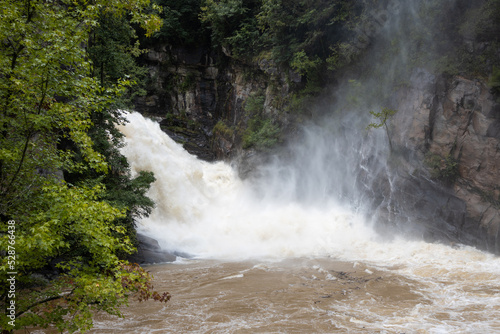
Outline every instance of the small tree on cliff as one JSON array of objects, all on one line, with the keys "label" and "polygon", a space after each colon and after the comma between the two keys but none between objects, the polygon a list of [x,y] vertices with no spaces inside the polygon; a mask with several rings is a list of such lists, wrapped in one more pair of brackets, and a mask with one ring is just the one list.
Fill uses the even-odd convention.
[{"label": "small tree on cliff", "polygon": [[387,122],[387,121],[398,111],[387,108],[383,108],[380,112],[370,111],[369,113],[377,119],[379,121],[376,123],[370,123],[367,127],[367,129],[374,128],[379,128],[384,127],[388,140],[391,153],[393,150],[393,148],[390,134]]}]

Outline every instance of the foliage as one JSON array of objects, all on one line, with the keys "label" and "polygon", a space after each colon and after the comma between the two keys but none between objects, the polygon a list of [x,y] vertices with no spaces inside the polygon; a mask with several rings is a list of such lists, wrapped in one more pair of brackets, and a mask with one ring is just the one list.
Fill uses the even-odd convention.
[{"label": "foliage", "polygon": [[279,126],[273,123],[271,119],[264,115],[264,105],[265,97],[261,94],[256,94],[248,97],[244,106],[245,110],[250,116],[247,127],[242,138],[242,144],[243,148],[248,148],[253,147],[257,149],[269,149],[278,143],[280,132]]},{"label": "foliage", "polygon": [[244,105],[244,109],[246,113],[251,114],[259,114],[263,112],[264,105],[265,101],[265,96],[261,93],[256,93],[254,94],[249,96],[246,100]]},{"label": "foliage", "polygon": [[223,53],[239,60],[246,61],[254,60],[260,55],[265,53],[270,55],[270,60],[279,66],[293,68],[305,76],[305,80],[309,83],[309,90],[316,91],[317,87],[321,87],[324,80],[326,65],[325,59],[329,56],[329,48],[341,41],[346,30],[344,24],[355,17],[355,5],[350,1],[339,0],[331,2],[316,0],[306,2],[299,0],[265,0],[259,1],[225,0],[221,1],[205,0],[202,3],[200,18],[212,35],[212,45],[219,48]]},{"label": "foliage", "polygon": [[377,119],[379,121],[376,123],[370,123],[367,127],[367,129],[384,127],[386,131],[386,134],[388,139],[390,150],[393,151],[393,148],[390,134],[387,122],[387,121],[398,111],[387,108],[383,108],[380,112],[370,111],[369,113]]},{"label": "foliage", "polygon": [[340,42],[330,47],[330,55],[327,57],[326,62],[328,66],[328,69],[333,70],[338,70],[346,66],[351,63],[360,56],[360,50],[355,47],[351,44],[347,42]]},{"label": "foliage", "polygon": [[[269,63],[274,63],[283,73],[292,68],[303,76],[301,83],[293,83],[291,88],[295,90],[305,90],[297,95],[314,97],[336,74],[354,62],[358,62],[361,76],[380,77],[383,82],[379,87],[387,87],[397,80],[408,77],[412,67],[424,67],[431,71],[454,75],[470,73],[486,76],[491,73],[492,66],[500,66],[497,50],[500,43],[500,6],[498,0],[484,0],[473,2],[464,0],[450,1],[415,1],[403,6],[396,1],[382,1],[372,0],[356,1],[338,0],[332,1],[312,0],[308,1],[296,0],[188,0],[156,0],[163,7],[164,26],[169,32],[162,33],[172,45],[186,45],[188,40],[198,39],[189,45],[207,45],[202,36],[210,32],[211,45],[218,53],[217,61],[223,61],[228,56],[248,64],[261,60],[263,54]],[[373,61],[387,63],[389,59],[395,62],[388,70],[387,66],[371,66]],[[380,32],[390,30],[391,39],[387,39],[388,34]],[[369,55],[370,59],[364,62],[359,61]],[[453,20],[441,19],[452,16]]]},{"label": "foliage", "polygon": [[92,76],[98,78],[102,87],[111,87],[117,83],[119,79],[125,79],[134,84],[127,89],[126,100],[121,101],[122,106],[128,106],[136,95],[145,95],[144,84],[147,73],[147,68],[138,66],[134,59],[146,51],[140,49],[136,32],[126,17],[117,15],[110,13],[105,13],[99,16],[98,26],[91,30],[88,41],[87,53],[92,61]]},{"label": "foliage", "polygon": [[279,63],[290,63],[296,53],[303,51],[315,58],[325,59],[328,55],[328,47],[337,42],[341,37],[343,29],[343,23],[351,19],[354,12],[354,4],[349,1],[335,1],[327,2],[316,0],[307,2],[295,0],[264,0],[257,16],[259,26],[263,33],[263,43],[272,49],[273,58]]},{"label": "foliage", "polygon": [[287,110],[294,113],[299,114],[304,113],[309,110],[309,109],[313,104],[314,106],[314,97],[309,94],[303,94],[302,92],[298,94],[297,93],[291,94],[291,97],[289,101],[288,100]]},{"label": "foliage", "polygon": [[233,129],[227,125],[226,124],[224,121],[220,120],[219,120],[213,129],[213,133],[227,138],[231,138],[234,134],[234,129]]},{"label": "foliage", "polygon": [[248,127],[243,136],[243,148],[248,148],[253,147],[259,149],[266,149],[270,148],[274,146],[278,143],[280,132],[280,128],[273,123],[271,119],[263,119],[258,116],[254,116],[249,122]]},{"label": "foliage", "polygon": [[[4,310],[9,302],[7,272],[16,270],[16,319],[14,328],[9,323],[5,313],[0,314],[0,326],[8,331],[28,326],[56,326],[59,330],[84,331],[92,326],[92,311],[102,310],[115,315],[131,293],[142,292],[145,296],[164,301],[169,297],[153,293],[149,276],[139,269],[119,260],[119,254],[133,252],[133,246],[121,221],[132,214],[146,214],[151,205],[143,196],[153,176],[149,174],[124,183],[125,192],[111,185],[112,176],[120,175],[127,179],[126,167],[117,151],[118,136],[110,132],[119,116],[111,111],[118,97],[130,87],[131,82],[119,79],[126,66],[114,71],[110,60],[105,62],[105,80],[99,80],[92,75],[93,66],[84,47],[99,24],[109,18],[129,17],[130,23],[140,25],[149,36],[161,23],[158,18],[145,12],[148,0],[100,0],[88,2],[30,0],[26,1],[3,1],[0,16],[0,147],[0,248],[2,252],[12,245],[10,236],[15,235],[15,262],[10,264],[5,256],[0,263],[0,305]],[[15,233],[9,233],[9,222],[15,221]]]},{"label": "foliage", "polygon": [[291,61],[290,66],[296,71],[302,75],[305,75],[308,80],[309,86],[311,86],[311,83],[319,81],[319,75],[322,63],[321,59],[317,56],[313,59],[309,58],[304,50],[295,53]]},{"label": "foliage", "polygon": [[[154,173],[142,171],[134,178],[132,178],[128,162],[119,150],[123,145],[122,139],[123,134],[118,131],[116,125],[124,122],[119,111],[105,110],[103,112],[91,114],[92,125],[88,132],[93,142],[95,150],[105,157],[108,165],[108,171],[104,173],[89,169],[80,172],[64,171],[64,179],[71,184],[87,186],[102,183],[107,189],[102,198],[114,206],[125,210],[125,217],[115,220],[114,224],[124,226],[127,235],[135,246],[136,242],[135,220],[141,217],[148,216],[154,206],[154,202],[145,195],[151,183],[155,181]],[[81,162],[82,156],[77,153],[73,160]],[[67,147],[62,142],[59,147]],[[124,252],[119,254],[123,256]]]},{"label": "foliage", "polygon": [[160,30],[154,34],[154,39],[173,45],[183,45],[189,47],[202,45],[206,44],[209,37],[206,32],[202,27],[199,17],[201,13],[201,0],[155,0],[155,2],[162,10],[159,16],[163,19],[163,24]]},{"label": "foliage", "polygon": [[245,22],[241,23],[238,30],[231,36],[226,38],[227,43],[229,44],[232,55],[236,58],[242,59],[249,58],[252,54],[249,50],[254,50],[259,48],[259,42],[260,33],[256,27],[256,21],[248,19]]},{"label": "foliage", "polygon": [[458,161],[450,154],[448,154],[444,157],[434,154],[429,153],[426,156],[424,161],[430,169],[431,177],[438,180],[448,183],[453,183],[459,175],[458,170]]},{"label": "foliage", "polygon": [[[135,179],[131,178],[130,170],[127,160],[119,151],[122,146],[122,135],[117,129],[116,125],[125,122],[117,108],[129,107],[135,96],[145,94],[144,85],[147,68],[138,66],[135,58],[145,52],[140,47],[137,37],[136,31],[125,16],[111,13],[102,13],[99,17],[99,25],[93,28],[89,36],[89,43],[86,51],[92,61],[91,75],[99,80],[101,87],[107,88],[116,86],[121,80],[126,79],[130,84],[124,93],[114,98],[112,106],[99,112],[92,112],[90,116],[92,124],[88,132],[94,144],[95,150],[105,157],[110,168],[107,173],[100,173],[92,170],[76,173],[65,171],[65,180],[73,184],[91,184],[102,182],[107,188],[105,200],[126,211],[126,216],[115,221],[116,224],[124,227],[133,244],[137,244],[135,228],[135,220],[140,217],[149,215],[155,204],[145,194],[151,184],[155,179],[152,173],[142,171]],[[81,155],[77,155],[76,159],[81,159]],[[66,144],[61,142],[60,147]],[[126,255],[120,252],[121,257]]]},{"label": "foliage", "polygon": [[179,90],[184,93],[194,88],[196,85],[197,80],[196,79],[196,74],[192,72],[189,72],[182,80],[179,86]]},{"label": "foliage", "polygon": [[[124,212],[99,199],[104,195],[104,189],[101,185],[93,188],[71,187],[63,183],[43,187],[37,201],[39,209],[16,224],[16,256],[15,268],[17,272],[16,309],[16,328],[27,326],[45,326],[54,325],[60,330],[66,329],[72,332],[91,328],[93,312],[100,310],[119,315],[119,305],[126,304],[128,296],[133,292],[140,291],[155,299],[165,301],[166,295],[160,295],[152,290],[150,282],[141,270],[125,270],[128,264],[118,259],[117,252],[131,253],[133,248],[124,228],[109,223],[124,216]],[[60,273],[55,280],[41,284],[34,273],[49,270]],[[2,260],[0,277],[6,282],[8,269],[7,262]],[[8,238],[3,227],[0,242],[2,249],[7,249]],[[5,307],[7,286],[1,285],[2,303]],[[8,319],[4,316],[0,319],[3,328],[13,328],[7,324]],[[53,267],[46,268],[51,258]],[[67,316],[71,316],[72,321],[68,321]]]},{"label": "foliage", "polygon": [[251,12],[251,8],[256,5],[256,1],[228,0],[219,1],[211,0],[203,0],[202,2],[200,18],[202,22],[210,27],[212,45],[216,47],[220,47],[224,48],[235,56],[243,58],[248,55],[248,50],[252,50],[252,47],[258,39],[258,33],[256,21],[254,16]]}]

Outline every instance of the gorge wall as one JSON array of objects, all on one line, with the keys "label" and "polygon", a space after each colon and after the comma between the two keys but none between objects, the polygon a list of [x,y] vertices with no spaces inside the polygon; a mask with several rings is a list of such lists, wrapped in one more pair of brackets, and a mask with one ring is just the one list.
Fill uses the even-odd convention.
[{"label": "gorge wall", "polygon": [[418,69],[413,72],[408,86],[397,91],[392,97],[398,111],[391,122],[391,133],[394,149],[386,169],[380,171],[376,182],[360,184],[372,198],[372,205],[384,221],[401,224],[390,228],[417,229],[428,241],[445,240],[478,246],[496,253],[500,253],[500,145],[498,128],[500,105],[486,84],[480,80],[473,80],[458,76],[434,75],[423,69]]},{"label": "gorge wall", "polygon": [[[251,151],[256,148],[264,148],[257,145],[245,145],[243,138],[259,129],[249,129],[249,123],[252,118],[268,120],[280,131],[271,135],[277,141],[281,140],[281,132],[285,132],[291,124],[291,117],[287,111],[283,109],[283,101],[289,98],[291,84],[300,84],[301,76],[291,71],[281,71],[271,60],[263,59],[258,63],[250,64],[243,64],[225,59],[221,62],[220,57],[203,48],[190,49],[169,47],[165,44],[146,54],[145,61],[150,71],[151,83],[148,96],[136,99],[136,110],[143,113],[160,117],[162,128],[177,141],[183,144],[186,150],[204,160],[209,161],[234,158],[241,153],[243,145]],[[250,96],[257,97],[256,108],[244,108]]]}]

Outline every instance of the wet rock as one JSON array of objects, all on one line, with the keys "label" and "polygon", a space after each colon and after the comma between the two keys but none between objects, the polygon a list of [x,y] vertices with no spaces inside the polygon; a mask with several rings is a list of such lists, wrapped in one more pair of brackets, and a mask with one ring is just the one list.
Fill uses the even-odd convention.
[{"label": "wet rock", "polygon": [[137,237],[139,244],[137,248],[137,253],[130,256],[128,260],[133,263],[144,264],[159,263],[172,262],[176,260],[176,255],[162,250],[158,243],[158,241],[152,238],[146,236],[142,234],[138,233]]},{"label": "wet rock", "polygon": [[[400,90],[396,98],[398,112],[393,120],[394,132],[393,142],[398,149],[414,152],[405,158],[412,167],[400,169],[399,176],[390,182],[398,185],[393,187],[402,216],[407,214],[423,224],[429,230],[426,234],[440,235],[453,240],[474,245],[499,253],[500,249],[500,168],[500,128],[498,120],[498,106],[486,85],[482,82],[461,77],[436,77],[421,69],[415,71],[411,78],[411,87]],[[447,181],[433,177],[433,167],[426,162],[429,156],[437,157],[444,163],[456,163],[456,169],[449,169],[457,174]],[[420,174],[412,174],[411,170],[419,170]]]},{"label": "wet rock", "polygon": [[215,161],[215,155],[212,150],[210,138],[203,129],[203,124],[197,123],[184,116],[169,115],[169,117],[164,119],[160,122],[160,126],[164,132],[165,132],[175,141],[182,144],[185,149],[190,153],[197,156],[200,159],[207,161]]}]

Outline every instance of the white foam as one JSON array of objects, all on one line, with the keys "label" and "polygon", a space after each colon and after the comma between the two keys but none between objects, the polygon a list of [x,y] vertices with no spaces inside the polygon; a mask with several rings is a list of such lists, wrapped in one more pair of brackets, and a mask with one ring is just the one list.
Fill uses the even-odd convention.
[{"label": "white foam", "polygon": [[128,115],[130,123],[120,129],[126,136],[126,146],[122,151],[128,158],[135,173],[144,170],[153,171],[157,179],[148,194],[156,201],[157,206],[150,217],[141,221],[140,231],[158,240],[165,249],[185,252],[198,257],[211,258],[228,258],[235,259],[261,257],[278,257],[324,255],[341,252],[356,245],[360,247],[376,235],[364,223],[361,217],[332,201],[321,208],[308,206],[293,201],[286,203],[256,197],[248,185],[240,180],[233,169],[227,164],[220,162],[212,164],[198,160],[189,154],[162,132],[158,125],[136,113]]},{"label": "white foam", "polygon": [[323,201],[321,206],[291,200],[283,201],[283,196],[276,200],[267,196],[263,198],[254,193],[251,186],[240,180],[230,165],[222,162],[212,163],[201,161],[187,152],[160,129],[159,125],[137,113],[131,113],[126,116],[130,122],[119,129],[126,135],[123,153],[128,158],[134,173],[144,170],[153,171],[157,180],[152,186],[149,194],[157,205],[150,217],[142,220],[138,230],[160,241],[161,246],[167,250],[184,252],[200,258],[235,259],[260,258],[278,258],[308,256],[331,256],[344,260],[372,262],[385,266],[401,265],[409,273],[425,276],[427,267],[432,268],[439,267],[443,275],[451,276],[458,272],[490,272],[495,275],[500,272],[499,259],[470,247],[457,249],[443,245],[397,239],[389,243],[377,241],[376,233],[366,224],[362,216],[332,199]]}]

